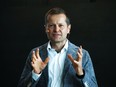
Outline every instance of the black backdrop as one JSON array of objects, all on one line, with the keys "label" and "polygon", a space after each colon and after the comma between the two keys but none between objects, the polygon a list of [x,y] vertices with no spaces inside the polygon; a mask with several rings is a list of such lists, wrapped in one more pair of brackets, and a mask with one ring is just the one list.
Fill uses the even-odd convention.
[{"label": "black backdrop", "polygon": [[115,31],[116,25],[116,7],[114,2],[89,0],[85,0],[81,1],[81,0],[76,1],[76,0],[72,1],[68,0],[49,0],[50,2],[39,0],[40,1],[34,0],[35,1],[27,0],[3,0],[5,1],[1,1],[1,27],[0,31],[1,39],[1,71],[2,83],[4,86],[11,87],[16,87],[21,74],[28,54],[32,48],[43,44],[48,41],[48,40],[44,31],[44,15],[47,10],[52,7],[57,6],[61,7],[67,11],[70,17],[72,26],[71,34],[69,40],[75,44],[77,45],[81,45],[87,50],[88,50],[91,56],[93,63],[99,87],[113,87],[115,79],[115,50],[114,52],[115,46],[115,35],[116,29]]}]

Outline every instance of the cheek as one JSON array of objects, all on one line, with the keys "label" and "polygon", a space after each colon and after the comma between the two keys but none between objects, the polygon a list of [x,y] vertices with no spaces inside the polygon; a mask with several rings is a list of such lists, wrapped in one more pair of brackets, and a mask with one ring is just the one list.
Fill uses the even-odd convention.
[{"label": "cheek", "polygon": [[66,38],[67,34],[69,34],[69,31],[64,31],[63,36],[65,36]]},{"label": "cheek", "polygon": [[52,37],[52,34],[49,32],[46,33],[48,37]]}]

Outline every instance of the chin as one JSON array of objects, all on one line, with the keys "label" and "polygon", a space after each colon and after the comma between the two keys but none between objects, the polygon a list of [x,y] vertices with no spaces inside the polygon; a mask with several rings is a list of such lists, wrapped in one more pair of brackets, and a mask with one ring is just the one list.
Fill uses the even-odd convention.
[{"label": "chin", "polygon": [[62,41],[56,40],[51,42],[58,43]]},{"label": "chin", "polygon": [[50,40],[55,43],[63,42],[65,40]]}]

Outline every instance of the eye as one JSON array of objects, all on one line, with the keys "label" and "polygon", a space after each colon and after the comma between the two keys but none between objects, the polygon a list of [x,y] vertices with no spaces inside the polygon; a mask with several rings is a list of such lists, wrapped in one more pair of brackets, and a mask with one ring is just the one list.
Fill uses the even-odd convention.
[{"label": "eye", "polygon": [[65,26],[61,24],[60,23],[59,27],[62,28]]},{"label": "eye", "polygon": [[53,29],[54,27],[54,25],[53,24],[49,24],[48,27],[48,28]]},{"label": "eye", "polygon": [[52,27],[53,25],[54,24],[50,24],[49,26],[48,24],[48,27]]}]

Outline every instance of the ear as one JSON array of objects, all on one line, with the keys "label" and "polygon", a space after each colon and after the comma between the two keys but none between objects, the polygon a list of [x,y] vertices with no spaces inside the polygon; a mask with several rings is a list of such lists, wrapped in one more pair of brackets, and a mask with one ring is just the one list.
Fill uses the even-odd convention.
[{"label": "ear", "polygon": [[49,32],[47,28],[46,29],[46,25],[44,25],[45,31],[46,33]]},{"label": "ear", "polygon": [[67,33],[69,34],[71,29],[71,25],[72,24],[68,25],[68,32]]},{"label": "ear", "polygon": [[49,31],[49,29],[45,29],[45,32],[48,33]]}]

